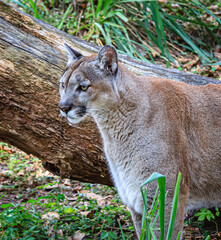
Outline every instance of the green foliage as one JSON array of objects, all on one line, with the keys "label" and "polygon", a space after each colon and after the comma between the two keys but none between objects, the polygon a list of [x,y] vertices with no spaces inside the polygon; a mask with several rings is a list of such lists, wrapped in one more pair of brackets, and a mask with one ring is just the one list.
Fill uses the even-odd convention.
[{"label": "green foliage", "polygon": [[[112,195],[112,200],[104,206],[100,207],[97,199],[88,199],[83,192],[75,195],[76,198],[74,204],[67,199],[65,189],[59,186],[62,180],[57,177],[37,177],[37,185],[25,193],[21,187],[29,176],[33,179],[35,172],[30,170],[30,164],[40,164],[38,159],[33,157],[28,156],[4,143],[0,143],[0,162],[2,166],[7,166],[8,172],[4,173],[8,183],[3,186],[5,190],[0,196],[0,240],[29,239],[38,239],[40,240],[53,238],[56,239],[67,239],[78,231],[85,233],[85,239],[133,239],[134,231],[133,227],[130,221],[130,214],[122,204],[116,193],[116,189],[104,186],[87,183],[81,185],[85,191],[89,191],[101,195],[107,196]],[[166,180],[164,176],[155,172],[141,187],[142,195],[144,200],[143,217],[143,227],[140,240],[155,239],[156,223],[159,217],[161,233],[161,239],[164,239],[164,211],[166,194],[165,190]],[[174,227],[180,183],[180,174],[179,174],[175,190],[168,233],[166,239],[170,239]],[[147,195],[146,184],[158,179],[159,190],[156,191],[150,210],[147,212]],[[220,216],[220,211],[217,207],[214,213],[206,209],[202,209],[195,215],[200,222],[206,219],[215,223],[218,233],[218,227],[215,221],[215,216]],[[8,199],[12,190],[17,192],[15,201]],[[40,196],[38,191],[45,191],[49,187],[53,188],[46,194]],[[121,225],[121,220],[130,224],[125,227]],[[209,239],[207,231],[204,236]],[[59,217],[53,217],[54,212]],[[50,213],[52,217],[47,217]],[[18,175],[22,172],[22,176]]]},{"label": "green foliage", "polygon": [[218,217],[220,214],[220,210],[217,208],[215,208],[215,213],[214,213],[207,209],[203,208],[201,209],[199,209],[201,210],[194,215],[194,216],[198,217],[198,221],[201,222],[203,222],[206,218],[208,221],[212,221],[215,224],[217,233],[219,232],[218,225],[215,220],[216,215]]},{"label": "green foliage", "polygon": [[[29,208],[25,207],[25,203],[15,205],[10,203],[1,205],[0,222],[0,229],[1,235],[0,239],[24,239],[31,237],[38,239],[48,239],[50,232],[50,226],[53,226],[53,237],[58,238],[61,229],[65,240],[69,236],[73,235],[78,230],[86,234],[86,236],[92,238],[96,235],[102,237],[99,239],[119,239],[117,232],[107,231],[107,229],[111,229],[115,222],[115,218],[116,214],[125,215],[125,209],[120,207],[115,207],[111,205],[107,206],[103,209],[100,209],[96,201],[89,201],[90,204],[87,208],[87,210],[93,210],[94,215],[91,217],[84,216],[79,213],[80,211],[85,210],[85,206],[80,202],[85,200],[83,196],[78,198],[78,200],[74,207],[65,202],[64,195],[61,199],[61,194],[59,195],[50,195],[28,200]],[[48,213],[54,213],[54,212],[58,213],[60,217],[59,219],[55,218],[49,219],[46,221],[41,217]],[[44,199],[50,199],[50,201],[46,203],[40,201]],[[131,238],[131,233],[127,234],[127,239]],[[129,213],[127,213],[127,217],[129,217]]]},{"label": "green foliage", "polygon": [[[166,188],[166,177],[158,173],[153,173],[141,186],[141,190],[143,198],[144,205],[143,209],[142,228],[142,230],[140,240],[147,240],[156,239],[155,234],[154,236],[154,231],[159,230],[155,228],[155,225],[159,217],[160,233],[160,239],[163,240],[165,239],[165,228],[164,230],[165,222],[165,210]],[[175,222],[177,208],[178,202],[179,192],[181,177],[181,173],[179,173],[178,176],[174,194],[173,203],[172,205],[170,221],[169,226],[167,231],[167,235],[166,239],[168,240],[172,238],[172,235]],[[144,190],[144,186],[156,180],[157,180],[159,189],[159,195],[158,192],[158,188],[157,190],[152,203],[150,210],[149,211],[146,204],[147,200],[147,192],[146,187]],[[179,239],[179,234],[178,237]]]},{"label": "green foliage", "polygon": [[[58,177],[45,175],[40,172],[43,176],[35,175],[40,166],[40,161],[36,158],[27,155],[17,149],[13,148],[6,144],[0,142],[0,165],[8,170],[4,172],[5,184],[0,186],[4,190],[0,192],[0,240],[8,240],[21,239],[26,240],[37,239],[41,240],[46,239],[67,239],[74,236],[75,233],[79,231],[85,234],[85,239],[121,239],[121,230],[127,239],[131,239],[134,234],[134,230],[130,218],[130,214],[117,196],[114,188],[86,183],[81,185],[82,193],[76,194],[70,188],[70,193],[61,185],[62,180]],[[106,205],[100,205],[98,200],[86,197],[84,191],[99,194],[100,197],[111,195],[112,199],[108,201]],[[118,226],[118,219],[120,222],[120,215],[127,226],[122,228]],[[34,182],[30,190],[30,185],[26,185],[28,180]],[[69,193],[74,200],[69,200]]]},{"label": "green foliage", "polygon": [[80,30],[84,29],[85,28],[89,28],[89,30],[88,34],[84,37],[88,42],[91,38],[95,39],[96,38],[100,38],[101,34],[104,39],[106,44],[111,44],[112,40],[114,40],[114,38],[115,34],[113,34],[111,39],[110,31],[111,33],[115,32],[113,31],[122,32],[122,29],[124,29],[122,21],[127,22],[128,21],[127,17],[124,16],[123,11],[122,9],[116,8],[115,7],[116,3],[117,5],[117,0],[109,1],[107,1],[99,0],[96,7],[95,8],[94,1],[90,0],[90,7],[88,7],[87,11],[85,14],[86,26],[83,22],[81,27],[72,32],[72,34],[74,34]]},{"label": "green foliage", "polygon": [[21,0],[15,1],[17,0],[12,0],[9,2],[12,2],[23,8],[25,10],[31,12],[33,12],[34,17],[38,19],[40,19],[39,13],[39,9],[37,5],[36,4],[36,0],[35,2],[32,0]]},{"label": "green foliage", "polygon": [[[94,1],[90,0],[86,0],[74,6],[71,0],[59,1],[40,1],[36,4],[33,0],[12,0],[10,1],[16,3],[26,11],[43,20],[57,27],[57,28],[78,36],[88,41],[93,41],[99,45],[108,44],[112,44],[116,46],[119,52],[126,53],[130,56],[138,58],[144,61],[151,60],[154,64],[154,58],[159,57],[165,60],[168,65],[174,61],[173,50],[181,49],[179,54],[185,55],[186,50],[198,55],[203,64],[208,64],[217,63],[218,61],[214,56],[212,52],[212,43],[221,44],[220,40],[215,33],[221,25],[220,19],[205,5],[197,0],[177,0],[176,2],[170,1],[161,2],[149,0],[110,0],[106,1],[102,0]],[[212,21],[205,21],[208,17],[212,17]]]},{"label": "green foliage", "polygon": [[101,238],[99,239],[107,239],[108,240],[117,239],[117,237],[115,233],[111,231],[107,232],[102,232],[101,234]]},{"label": "green foliage", "polygon": [[205,219],[206,218],[209,222],[211,219],[215,219],[215,217],[213,213],[209,210],[204,208],[200,209],[200,211],[194,215],[198,217],[198,221],[204,221]]}]

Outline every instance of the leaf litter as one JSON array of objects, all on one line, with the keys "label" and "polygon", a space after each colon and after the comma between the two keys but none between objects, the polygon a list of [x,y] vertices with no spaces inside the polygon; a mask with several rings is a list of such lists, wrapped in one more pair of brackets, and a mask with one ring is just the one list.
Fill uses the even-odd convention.
[{"label": "leaf litter", "polygon": [[[29,216],[29,219],[37,217],[36,223],[31,224],[38,230],[37,239],[74,239],[78,240],[85,239],[100,239],[101,234],[112,232],[117,239],[121,239],[121,232],[117,220],[123,217],[125,221],[121,221],[124,232],[128,239],[134,239],[135,233],[129,213],[117,195],[115,189],[97,184],[83,183],[67,179],[62,179],[56,176],[44,169],[39,159],[31,155],[28,155],[16,148],[4,143],[0,143],[0,150],[0,239],[20,239],[25,236],[35,237],[34,231],[30,232],[24,227],[20,225],[19,221],[26,221],[25,216],[21,219],[8,221],[4,220],[6,215],[11,214],[14,210],[14,214],[20,214]],[[4,234],[11,228],[16,230],[13,238],[9,238]]]},{"label": "leaf litter", "polygon": [[[11,225],[3,221],[5,211],[7,210],[6,214],[10,214],[13,209],[20,207],[19,215],[23,210],[23,214],[32,218],[39,216],[38,223],[32,224],[41,234],[46,236],[51,239],[57,238],[70,240],[95,239],[122,239],[120,229],[117,220],[121,223],[126,239],[136,239],[135,232],[130,217],[129,212],[118,197],[115,189],[97,184],[83,183],[67,179],[63,179],[54,175],[43,168],[40,160],[31,155],[28,155],[16,148],[1,142],[0,147],[0,162],[0,235],[3,230],[6,231],[12,226],[16,229],[17,223],[12,221]],[[213,239],[220,239],[221,233],[216,229],[215,224],[207,221],[206,223],[197,221],[196,217],[193,212],[187,214],[186,219],[184,239],[204,239],[208,234]],[[18,239],[26,233],[25,229],[20,229],[13,239]],[[216,220],[219,227],[221,224],[221,219],[219,215]],[[29,233],[31,238],[34,233]],[[1,239],[11,239],[4,237],[0,238]],[[37,239],[46,239],[42,237]],[[40,230],[45,228],[45,231]],[[34,226],[38,224],[41,226]]]}]

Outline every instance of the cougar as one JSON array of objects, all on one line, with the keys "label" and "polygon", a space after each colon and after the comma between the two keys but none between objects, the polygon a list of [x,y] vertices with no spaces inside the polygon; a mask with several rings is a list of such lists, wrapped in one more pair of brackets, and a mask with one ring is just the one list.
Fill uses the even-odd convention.
[{"label": "cougar", "polygon": [[[122,200],[130,210],[138,238],[141,232],[143,203],[140,186],[154,171],[166,176],[167,182],[167,193],[165,207],[165,225],[168,227],[174,190],[178,173],[181,172],[181,181],[176,219],[172,239],[176,239],[177,234],[182,231],[185,212],[191,209],[197,209],[204,207],[221,207],[221,85],[213,85],[195,86],[166,79],[154,77],[136,75],[118,62],[118,54],[114,47],[109,45],[102,47],[97,55],[85,56],[65,44],[67,50],[68,58],[67,68],[61,78],[59,91],[61,98],[59,104],[61,114],[68,119],[70,124],[77,124],[88,116],[92,116],[97,124],[103,140],[103,148],[113,181]],[[156,191],[156,184],[147,187],[148,198],[147,203],[149,207]],[[160,232],[155,235],[160,237]]]}]

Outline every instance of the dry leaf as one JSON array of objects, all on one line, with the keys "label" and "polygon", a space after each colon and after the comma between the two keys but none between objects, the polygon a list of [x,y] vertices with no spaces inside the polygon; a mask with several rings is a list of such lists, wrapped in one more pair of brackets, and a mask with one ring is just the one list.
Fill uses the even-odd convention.
[{"label": "dry leaf", "polygon": [[197,57],[196,59],[192,60],[189,62],[188,62],[182,66],[188,69],[193,68],[193,66],[197,65],[197,63],[201,60]]},{"label": "dry leaf", "polygon": [[67,186],[71,186],[71,180],[69,179],[65,179],[63,183],[63,184]]},{"label": "dry leaf", "polygon": [[219,6],[217,5],[212,5],[208,7],[211,9],[209,10],[215,10],[219,8]]},{"label": "dry leaf", "polygon": [[48,238],[49,236],[51,240],[52,236],[53,238],[55,234],[53,231],[53,225],[51,226],[49,226],[48,233]]},{"label": "dry leaf", "polygon": [[66,199],[69,201],[76,201],[77,199],[76,195],[75,197],[67,197],[66,195]]},{"label": "dry leaf", "polygon": [[63,232],[60,228],[58,231],[57,229],[57,233],[61,236],[63,237]]},{"label": "dry leaf", "polygon": [[219,59],[221,59],[221,53],[219,52],[214,52],[214,56]]},{"label": "dry leaf", "polygon": [[0,177],[8,177],[7,172],[8,171],[3,171],[0,173]]},{"label": "dry leaf", "polygon": [[24,170],[20,170],[17,174],[17,175],[22,176],[24,175]]},{"label": "dry leaf", "polygon": [[94,216],[95,211],[93,210],[89,211],[81,211],[80,214],[88,218],[93,218]]},{"label": "dry leaf", "polygon": [[82,190],[79,192],[85,194],[91,192],[88,190]]},{"label": "dry leaf", "polygon": [[82,211],[79,213],[83,216],[87,217],[87,215],[91,212],[89,211]]},{"label": "dry leaf", "polygon": [[8,154],[12,154],[12,149],[6,146],[3,146],[4,152],[5,150]]},{"label": "dry leaf", "polygon": [[180,5],[178,4],[171,4],[171,8],[178,9],[180,8]]},{"label": "dry leaf", "polygon": [[79,231],[75,232],[75,233],[73,237],[73,240],[81,240],[85,237],[85,233],[80,233],[82,232]]},{"label": "dry leaf", "polygon": [[45,190],[51,190],[55,188],[59,188],[59,185],[58,184],[54,184],[52,185],[47,185],[45,188]]},{"label": "dry leaf", "polygon": [[78,192],[82,190],[82,186],[78,185],[75,187],[74,186],[73,192]]},{"label": "dry leaf", "polygon": [[93,199],[97,200],[98,206],[101,207],[105,206],[105,205],[110,203],[111,196],[109,196],[103,197],[97,194],[90,192],[87,190],[82,190],[81,193],[84,193],[86,198],[89,199]]},{"label": "dry leaf", "polygon": [[48,213],[47,213],[41,216],[42,220],[50,221],[51,220],[55,219],[59,220],[60,219],[60,215],[56,212],[50,212]]}]

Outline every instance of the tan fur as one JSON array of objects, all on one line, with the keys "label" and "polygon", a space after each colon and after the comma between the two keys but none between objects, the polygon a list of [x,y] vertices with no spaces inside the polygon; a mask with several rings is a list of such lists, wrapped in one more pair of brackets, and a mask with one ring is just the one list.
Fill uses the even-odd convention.
[{"label": "tan fur", "polygon": [[[110,71],[98,66],[104,64],[95,56],[82,58],[71,65],[68,70],[71,74],[68,79],[63,77],[61,81],[67,85],[65,90],[60,89],[61,97],[60,108],[71,102],[72,110],[66,114],[62,112],[72,123],[72,117],[78,119],[75,109],[84,104],[86,108],[86,114],[90,114],[94,117],[103,138],[104,150],[114,182],[123,201],[131,210],[138,237],[140,235],[141,229],[142,200],[140,192],[140,186],[154,171],[165,175],[167,179],[166,226],[169,222],[172,199],[178,171],[182,173],[182,179],[175,227],[173,238],[182,230],[184,217],[186,210],[195,208],[217,206],[221,206],[221,135],[220,131],[221,121],[221,85],[192,86],[170,80],[151,77],[138,77],[118,63],[118,68],[115,74],[115,64],[111,70],[111,49],[108,49],[107,61]],[[82,81],[89,80],[90,86],[86,92],[76,92],[76,75],[81,75]],[[156,183],[148,186],[148,204],[150,204],[156,189]]]}]

